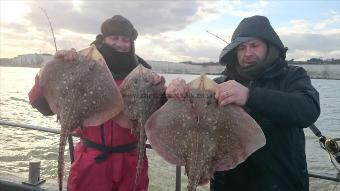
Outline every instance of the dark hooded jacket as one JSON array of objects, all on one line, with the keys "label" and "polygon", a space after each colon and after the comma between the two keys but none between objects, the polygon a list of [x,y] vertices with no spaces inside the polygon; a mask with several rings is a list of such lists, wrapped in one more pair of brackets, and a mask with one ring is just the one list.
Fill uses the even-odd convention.
[{"label": "dark hooded jacket", "polygon": [[[222,52],[220,58],[221,64],[226,65],[226,69],[221,77],[214,79],[218,84],[230,80],[235,80],[245,85],[249,88],[249,96],[245,108],[261,127],[266,137],[266,145],[255,152],[244,162],[239,165],[234,169],[228,171],[216,172],[211,182],[211,190],[217,191],[221,190],[236,191],[305,191],[309,190],[309,183],[305,152],[305,138],[303,129],[309,126],[316,121],[320,113],[319,98],[318,93],[312,85],[309,77],[304,69],[296,66],[288,65],[284,59],[286,50],[278,36],[271,26],[267,18],[262,16],[255,16],[243,19],[232,36],[232,41]],[[250,80],[245,80],[236,73],[235,64],[238,64],[234,50],[235,47],[244,42],[247,37],[254,37],[259,38],[275,46],[280,50],[280,54],[273,64],[264,70],[260,77]]]}]

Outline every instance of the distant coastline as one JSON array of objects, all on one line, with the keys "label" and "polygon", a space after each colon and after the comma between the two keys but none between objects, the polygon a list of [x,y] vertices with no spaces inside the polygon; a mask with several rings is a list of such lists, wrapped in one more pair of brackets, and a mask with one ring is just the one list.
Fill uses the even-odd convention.
[{"label": "distant coastline", "polygon": [[[154,71],[161,73],[180,74],[201,74],[204,70],[205,74],[218,75],[226,68],[225,67],[215,62],[201,63],[197,63],[189,61],[183,62],[152,61],[147,61],[152,67]],[[303,67],[312,78],[319,79],[336,79],[340,80],[340,59],[321,60],[320,59],[313,58],[306,61],[298,61],[290,60],[286,62],[292,65],[297,65]],[[16,57],[12,58],[0,58],[0,66],[11,67],[25,67],[40,68],[43,63],[53,58],[53,55],[49,54],[28,54],[26,55],[20,55]]]},{"label": "distant coastline", "polygon": [[29,67],[40,68],[42,63],[46,61],[51,59],[54,56],[50,54],[42,54],[34,53],[36,54],[31,54],[19,55],[13,58],[0,58],[0,66],[22,67]]}]

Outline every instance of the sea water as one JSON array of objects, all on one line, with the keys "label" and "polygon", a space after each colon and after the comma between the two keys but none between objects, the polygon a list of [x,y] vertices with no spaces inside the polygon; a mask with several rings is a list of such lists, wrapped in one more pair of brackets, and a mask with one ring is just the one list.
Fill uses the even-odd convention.
[{"label": "sea water", "polygon": [[[41,160],[41,177],[45,179],[49,182],[56,182],[57,172],[57,160],[59,139],[59,135],[14,127],[0,126],[0,173],[12,174],[21,177],[26,178],[28,174],[28,161],[35,159]],[[32,107],[29,103],[27,94],[34,83],[34,78],[39,69],[35,68],[17,67],[0,67],[0,120],[10,121],[20,123],[52,128],[59,130],[60,126],[56,121],[56,116],[45,117]],[[329,80],[315,79],[311,81],[320,94],[320,102],[322,111],[318,120],[315,124],[325,136],[334,138],[340,136],[340,80]],[[170,164],[165,161],[153,151],[148,148],[147,153],[149,160],[149,165],[150,191],[169,190],[173,191],[175,188],[175,166]],[[305,129],[306,139],[306,152],[309,172],[324,173],[334,176],[337,172],[330,162],[327,153],[320,148],[317,137],[309,129]],[[340,186],[335,188],[336,183],[332,181],[310,178],[310,191],[319,191],[340,190]],[[197,77],[197,75],[175,74],[163,74],[168,84],[172,79],[180,77],[184,79],[188,82]],[[186,190],[187,177],[183,174],[184,169],[182,167],[182,190]],[[67,154],[66,171],[69,169],[69,157],[68,150],[64,153]],[[209,186],[198,187],[198,190],[209,190]],[[80,141],[75,138],[75,142]],[[215,76],[208,76],[212,78]]]}]

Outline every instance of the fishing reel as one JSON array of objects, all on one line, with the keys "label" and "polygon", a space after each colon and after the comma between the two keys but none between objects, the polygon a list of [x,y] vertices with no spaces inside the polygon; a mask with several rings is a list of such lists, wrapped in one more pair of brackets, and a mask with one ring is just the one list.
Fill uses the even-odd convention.
[{"label": "fishing reel", "polygon": [[334,161],[333,163],[332,157],[335,159],[338,164],[340,164],[340,148],[337,142],[340,141],[340,138],[335,138],[333,139],[325,137],[320,131],[314,124],[313,124],[309,127],[316,136],[319,137],[319,143],[321,147],[322,148],[328,152],[330,159],[332,163],[338,170],[340,173],[340,169],[336,167]]},{"label": "fishing reel", "polygon": [[322,136],[320,137],[319,138],[319,142],[321,147],[332,155],[339,165],[340,163],[340,148],[337,142],[338,141],[340,141],[340,138],[331,139],[329,138],[324,137],[326,136]]},{"label": "fishing reel", "polygon": [[[309,127],[315,135],[319,138],[319,143],[321,148],[325,150],[328,153],[330,161],[334,167],[337,172],[338,172],[336,176],[332,176],[321,174],[309,172],[309,177],[320,178],[322,179],[334,181],[339,183],[340,181],[340,167],[339,169],[340,161],[340,148],[338,142],[340,143],[340,138],[328,138],[321,134],[320,130],[313,124]],[[339,184],[336,184],[333,189],[334,191],[337,186]]]}]

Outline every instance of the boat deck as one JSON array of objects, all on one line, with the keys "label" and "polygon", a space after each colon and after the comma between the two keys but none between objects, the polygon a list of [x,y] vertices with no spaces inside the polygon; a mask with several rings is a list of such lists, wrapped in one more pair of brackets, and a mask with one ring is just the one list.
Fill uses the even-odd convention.
[{"label": "boat deck", "polygon": [[[32,186],[24,184],[21,183],[25,181],[27,181],[27,176],[26,178],[17,176],[12,174],[1,172],[0,173],[0,191],[57,191],[58,189],[57,182],[55,182],[47,181],[37,186]],[[66,180],[64,180],[64,189],[62,190],[66,190]]]}]

